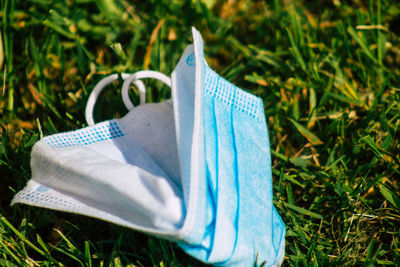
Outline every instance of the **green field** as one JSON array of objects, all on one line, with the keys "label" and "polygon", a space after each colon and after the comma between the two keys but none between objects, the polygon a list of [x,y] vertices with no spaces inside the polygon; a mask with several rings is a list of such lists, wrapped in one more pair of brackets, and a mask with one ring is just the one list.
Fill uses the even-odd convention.
[{"label": "green field", "polygon": [[[85,127],[84,110],[88,95],[99,80],[107,74],[149,69],[170,75],[186,46],[191,43],[191,26],[195,26],[203,35],[207,60],[210,66],[229,81],[263,99],[268,126],[273,160],[274,202],[287,227],[285,266],[400,266],[400,1],[386,0],[244,1],[195,0],[191,1],[64,0],[1,0],[0,78],[0,266],[203,266],[172,243],[91,218],[21,205],[9,206],[12,196],[23,188],[30,176],[30,149],[42,136]],[[119,117],[126,113],[120,94],[121,83],[116,83],[100,97],[95,114],[96,121]],[[151,90],[146,102],[158,102],[170,97],[169,88],[151,80],[145,83]],[[132,98],[136,104],[139,98],[132,92]]]}]

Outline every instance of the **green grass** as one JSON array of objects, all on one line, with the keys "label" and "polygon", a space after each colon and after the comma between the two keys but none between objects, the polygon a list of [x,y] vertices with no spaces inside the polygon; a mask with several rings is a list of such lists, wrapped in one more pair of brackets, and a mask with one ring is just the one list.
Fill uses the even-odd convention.
[{"label": "green grass", "polygon": [[[270,134],[274,179],[274,202],[287,227],[285,266],[324,266],[333,265],[364,266],[387,265],[400,266],[400,184],[400,2],[392,0],[344,1],[260,1],[177,1],[75,0],[56,1],[46,0],[1,0],[0,85],[0,119],[1,123],[0,174],[0,266],[202,266],[172,243],[94,219],[21,205],[9,207],[12,196],[23,187],[30,177],[29,156],[32,145],[42,136],[83,127],[85,123],[83,114],[88,94],[106,73],[151,69],[170,74],[187,44],[191,43],[190,27],[194,25],[201,32],[206,43],[206,53],[210,66],[231,82],[263,98]],[[113,89],[107,90],[96,107],[95,119],[99,121],[125,114],[119,90],[120,84],[115,84]],[[170,96],[169,90],[157,82],[145,81],[151,91],[148,102],[162,101]]]}]

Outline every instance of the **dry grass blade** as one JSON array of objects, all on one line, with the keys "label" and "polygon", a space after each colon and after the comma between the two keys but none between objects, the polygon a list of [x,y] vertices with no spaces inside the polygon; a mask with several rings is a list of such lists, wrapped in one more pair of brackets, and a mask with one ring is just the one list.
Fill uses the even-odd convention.
[{"label": "dry grass blade", "polygon": [[316,136],[316,135],[311,132],[305,127],[293,120],[294,119],[289,118],[289,119],[299,132],[313,145],[320,145],[324,143]]},{"label": "dry grass blade", "polygon": [[150,62],[151,53],[153,46],[154,43],[157,37],[158,33],[165,21],[165,19],[161,19],[157,24],[152,33],[150,37],[150,41],[147,47],[145,56],[144,57],[144,62],[143,67],[144,69],[148,69]]}]

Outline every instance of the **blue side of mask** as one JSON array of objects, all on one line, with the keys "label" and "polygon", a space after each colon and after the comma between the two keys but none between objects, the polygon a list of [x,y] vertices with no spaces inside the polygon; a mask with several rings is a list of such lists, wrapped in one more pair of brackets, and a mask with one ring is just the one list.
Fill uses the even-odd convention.
[{"label": "blue side of mask", "polygon": [[[272,202],[272,184],[271,161],[267,128],[261,99],[242,90],[222,78],[208,67],[202,55],[202,43],[194,29],[196,61],[200,60],[203,64],[197,65],[196,72],[203,72],[198,76],[203,80],[195,82],[202,85],[202,96],[202,120],[204,144],[204,172],[205,190],[201,190],[199,199],[206,199],[206,207],[203,213],[198,210],[200,222],[205,216],[205,224],[202,242],[196,244],[183,242],[179,245],[188,253],[204,262],[220,265],[239,266],[252,266],[256,260],[260,264],[265,261],[265,266],[271,266],[278,265],[283,258],[285,227]],[[188,68],[193,67],[193,54],[188,54],[185,59]],[[200,40],[196,45],[196,39]]]}]

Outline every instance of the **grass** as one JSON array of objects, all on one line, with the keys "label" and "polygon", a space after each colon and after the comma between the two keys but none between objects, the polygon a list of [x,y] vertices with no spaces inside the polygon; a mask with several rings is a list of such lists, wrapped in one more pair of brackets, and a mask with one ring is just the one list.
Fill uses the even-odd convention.
[{"label": "grass", "polygon": [[[1,78],[0,119],[1,123],[0,170],[0,266],[198,266],[202,265],[184,254],[175,244],[90,218],[20,205],[9,207],[10,199],[30,178],[29,155],[32,145],[45,135],[84,127],[84,107],[90,91],[105,74],[146,69],[157,70],[167,74],[171,73],[186,45],[191,43],[190,29],[192,25],[198,28],[206,42],[206,53],[210,66],[231,82],[263,98],[270,132],[274,179],[274,202],[287,227],[285,266],[366,266],[385,265],[400,266],[400,88],[400,2],[387,0],[349,1],[253,1],[173,1],[79,0],[52,1],[48,0],[1,0],[0,74]],[[97,106],[95,118],[99,121],[125,114],[119,90],[120,84],[114,84],[114,90],[108,90]],[[154,102],[169,98],[169,90],[157,82],[145,81],[152,90],[147,101]]]}]

